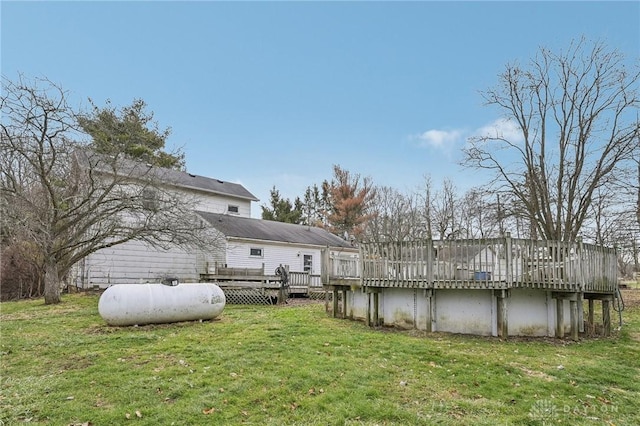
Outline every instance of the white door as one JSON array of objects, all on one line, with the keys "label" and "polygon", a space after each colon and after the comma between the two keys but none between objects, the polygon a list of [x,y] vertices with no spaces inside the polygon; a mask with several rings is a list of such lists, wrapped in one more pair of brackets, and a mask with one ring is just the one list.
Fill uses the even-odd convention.
[{"label": "white door", "polygon": [[302,256],[302,268],[303,272],[312,274],[314,273],[313,262],[313,255],[310,253],[303,253]]}]

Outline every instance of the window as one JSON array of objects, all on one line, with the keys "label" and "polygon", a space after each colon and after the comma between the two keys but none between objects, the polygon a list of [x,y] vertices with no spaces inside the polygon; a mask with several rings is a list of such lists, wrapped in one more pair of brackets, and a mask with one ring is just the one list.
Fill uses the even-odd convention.
[{"label": "window", "polygon": [[142,205],[144,209],[152,211],[156,211],[158,208],[158,199],[156,191],[145,187],[142,191]]},{"label": "window", "polygon": [[313,273],[313,259],[312,255],[307,254],[303,254],[303,268],[304,272],[309,273]]},{"label": "window", "polygon": [[239,212],[239,207],[236,205],[228,205],[228,207],[227,211],[230,213],[238,214]]},{"label": "window", "polygon": [[250,248],[250,256],[257,257],[263,257],[263,249],[261,248]]}]

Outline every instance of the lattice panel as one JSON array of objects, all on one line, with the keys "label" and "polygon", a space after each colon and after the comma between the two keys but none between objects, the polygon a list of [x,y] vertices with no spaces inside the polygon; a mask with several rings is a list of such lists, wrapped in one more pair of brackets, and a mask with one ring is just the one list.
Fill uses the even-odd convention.
[{"label": "lattice panel", "polygon": [[[308,295],[309,299],[318,300],[323,300],[327,297],[327,293],[323,290],[316,291],[312,291],[310,288]],[[329,300],[331,300],[332,296],[331,292],[328,293]]]},{"label": "lattice panel", "polygon": [[224,289],[226,300],[226,304],[240,304],[263,305],[273,305],[277,303],[277,298],[273,296],[264,293],[263,289]]}]

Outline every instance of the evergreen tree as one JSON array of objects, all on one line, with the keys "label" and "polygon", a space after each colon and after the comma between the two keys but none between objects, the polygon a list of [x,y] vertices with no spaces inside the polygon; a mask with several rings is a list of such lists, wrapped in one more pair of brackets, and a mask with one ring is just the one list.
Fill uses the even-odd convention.
[{"label": "evergreen tree", "polygon": [[142,161],[149,164],[160,167],[180,170],[184,170],[185,166],[184,152],[169,153],[165,151],[165,142],[170,133],[170,128],[161,130],[153,120],[153,113],[146,112],[146,104],[143,100],[137,99],[129,106],[124,107],[117,111],[108,101],[106,106],[101,108],[92,103],[92,113],[88,115],[83,115],[78,118],[79,126],[92,137],[91,147],[98,153],[109,154],[124,154],[133,159]]},{"label": "evergreen tree", "polygon": [[289,199],[283,199],[274,185],[270,192],[270,206],[262,205],[262,219],[297,224],[301,224],[303,219],[303,208],[302,203],[299,197],[295,198],[293,205]]}]

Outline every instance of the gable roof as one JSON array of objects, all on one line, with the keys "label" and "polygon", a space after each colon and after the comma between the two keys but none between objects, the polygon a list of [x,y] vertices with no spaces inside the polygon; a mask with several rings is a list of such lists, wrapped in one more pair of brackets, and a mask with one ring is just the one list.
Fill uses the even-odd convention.
[{"label": "gable roof", "polygon": [[196,213],[227,237],[233,237],[267,241],[282,242],[335,247],[354,248],[350,243],[324,229],[312,226],[301,225],[230,215],[197,211]]},{"label": "gable roof", "polygon": [[168,169],[162,169],[162,178],[167,182],[180,187],[199,190],[224,195],[230,195],[237,198],[247,199],[253,201],[260,201],[256,197],[240,184],[228,182],[222,180],[200,176],[185,172]]},{"label": "gable roof", "polygon": [[260,201],[256,197],[240,184],[222,181],[218,179],[200,176],[183,171],[152,166],[143,162],[133,160],[122,155],[112,157],[89,150],[77,150],[76,157],[81,164],[103,173],[112,174],[116,173],[121,176],[136,179],[154,179],[165,184],[221,195],[226,195],[252,201]]},{"label": "gable roof", "polygon": [[471,245],[467,245],[459,247],[445,246],[438,248],[438,260],[462,263],[468,263],[483,252],[484,250],[488,250],[494,255],[494,250],[492,246],[488,244],[475,244]]}]

